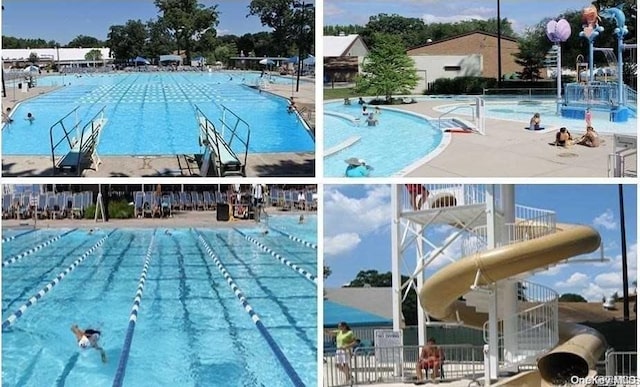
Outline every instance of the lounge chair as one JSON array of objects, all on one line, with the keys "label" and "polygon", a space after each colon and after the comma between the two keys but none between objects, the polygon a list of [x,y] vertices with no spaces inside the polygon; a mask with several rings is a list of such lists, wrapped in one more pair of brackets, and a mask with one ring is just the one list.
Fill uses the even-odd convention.
[{"label": "lounge chair", "polygon": [[148,217],[146,216],[152,217],[153,213],[152,202],[152,196],[151,192],[145,192],[144,194],[143,209],[143,217]]},{"label": "lounge chair", "polygon": [[168,194],[164,194],[162,197],[161,202],[161,216],[164,217],[171,217],[172,215],[172,196]]}]

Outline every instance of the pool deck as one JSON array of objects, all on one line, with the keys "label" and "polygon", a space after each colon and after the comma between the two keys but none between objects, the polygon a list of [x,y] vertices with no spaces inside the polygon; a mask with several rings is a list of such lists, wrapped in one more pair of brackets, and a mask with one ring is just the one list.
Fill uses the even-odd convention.
[{"label": "pool deck", "polygon": [[[82,229],[101,228],[197,228],[204,228],[263,227],[265,222],[258,223],[253,220],[246,220],[238,219],[226,222],[216,221],[216,211],[175,211],[172,217],[168,218],[143,218],[121,219],[111,219],[105,223],[101,221],[97,222],[92,219],[47,219],[37,220],[36,228],[78,228]],[[33,227],[34,223],[33,219],[2,219],[2,228],[11,228],[22,227],[29,228]],[[267,208],[267,214],[277,215],[280,214],[292,215],[303,214],[316,214],[314,212],[282,211],[276,208]]]},{"label": "pool deck", "polygon": [[[416,168],[409,171],[405,176],[412,177],[608,177],[608,157],[613,148],[613,136],[601,133],[600,137],[605,140],[604,145],[596,148],[574,145],[566,148],[548,145],[555,140],[555,132],[560,128],[552,127],[540,132],[534,132],[523,129],[526,123],[486,118],[486,135],[453,133],[450,144],[437,156],[429,161],[420,163]],[[414,104],[393,106],[393,107],[437,118],[442,113],[433,109],[438,106],[451,103],[446,101],[422,101]],[[627,170],[635,173],[637,169],[637,157],[632,155],[627,161]],[[470,121],[468,116],[451,114],[447,117],[458,117]],[[572,133],[577,137],[583,133]]]},{"label": "pool deck", "polygon": [[[199,177],[199,167],[193,155],[122,156],[100,156],[102,163],[97,170],[87,169],[83,172],[83,177]],[[315,152],[283,152],[281,153],[256,153],[248,155],[247,160],[246,173],[247,177],[315,177]],[[2,155],[2,177],[44,177],[53,176],[53,168],[50,156],[14,156]],[[315,118],[315,83],[301,81],[299,91],[293,93],[296,103],[300,108],[307,107],[308,117],[313,122]],[[11,89],[7,93],[7,97],[1,99],[3,112],[8,107],[13,108],[17,103],[49,92],[60,87],[49,87],[39,86],[26,93],[19,92],[15,93],[15,100]],[[292,95],[291,86],[283,85],[271,85],[269,92],[288,98]]]}]

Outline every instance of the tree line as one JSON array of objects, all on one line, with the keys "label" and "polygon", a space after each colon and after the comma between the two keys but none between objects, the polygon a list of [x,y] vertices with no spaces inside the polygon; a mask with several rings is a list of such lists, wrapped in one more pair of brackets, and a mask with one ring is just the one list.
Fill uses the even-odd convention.
[{"label": "tree line", "polygon": [[139,56],[156,59],[159,55],[174,53],[185,54],[188,63],[193,56],[204,56],[209,63],[219,60],[225,62],[232,56],[238,56],[241,51],[247,56],[291,56],[300,53],[304,55],[314,52],[314,31],[315,9],[311,7],[301,7],[297,0],[254,0],[249,3],[247,16],[258,16],[262,24],[271,28],[270,32],[247,33],[241,36],[233,35],[217,36],[216,28],[219,23],[219,12],[216,5],[207,7],[194,0],[153,0],[160,14],[157,18],[146,21],[129,19],[123,24],[110,26],[106,40],[102,41],[94,37],[80,35],[64,46],[55,40],[33,39],[24,39],[8,36],[2,36],[3,48],[88,47],[109,47],[112,58],[117,62],[124,62]]}]

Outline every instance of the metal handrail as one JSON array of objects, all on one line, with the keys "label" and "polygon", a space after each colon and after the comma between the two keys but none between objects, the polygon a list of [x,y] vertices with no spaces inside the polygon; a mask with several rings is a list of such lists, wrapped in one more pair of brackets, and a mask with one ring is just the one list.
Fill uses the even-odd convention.
[{"label": "metal handrail", "polygon": [[[250,136],[250,126],[247,122],[232,111],[224,105],[221,106],[223,110],[222,114],[222,118],[220,120],[223,126],[223,129],[228,129],[231,131],[231,135],[227,143],[229,148],[233,149],[233,142],[236,138],[244,147],[244,156],[243,165],[246,165]],[[226,119],[226,112],[229,112],[236,121],[232,128],[227,124]],[[245,128],[246,132],[246,140],[243,140],[237,133],[240,124]],[[222,136],[225,137],[223,132]]]},{"label": "metal handrail", "polygon": [[452,112],[462,108],[470,108],[471,112],[471,117],[474,117],[474,112],[473,108],[476,104],[471,104],[469,105],[459,105],[443,113],[438,116],[438,130],[442,129],[441,128],[441,121],[443,117],[444,116]]},{"label": "metal handrail", "polygon": [[634,156],[638,153],[636,149],[626,149],[621,151],[614,153],[609,154],[608,163],[608,177],[637,177],[637,170],[635,174],[626,172],[626,157]]}]

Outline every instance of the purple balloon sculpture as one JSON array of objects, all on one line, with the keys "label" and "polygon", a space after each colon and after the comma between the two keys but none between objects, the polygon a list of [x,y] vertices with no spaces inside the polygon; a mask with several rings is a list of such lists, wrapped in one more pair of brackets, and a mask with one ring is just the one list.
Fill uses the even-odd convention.
[{"label": "purple balloon sculpture", "polygon": [[565,19],[561,19],[558,21],[552,20],[548,22],[546,32],[547,36],[549,40],[555,43],[563,42],[567,40],[571,34],[571,28],[569,23]]}]

